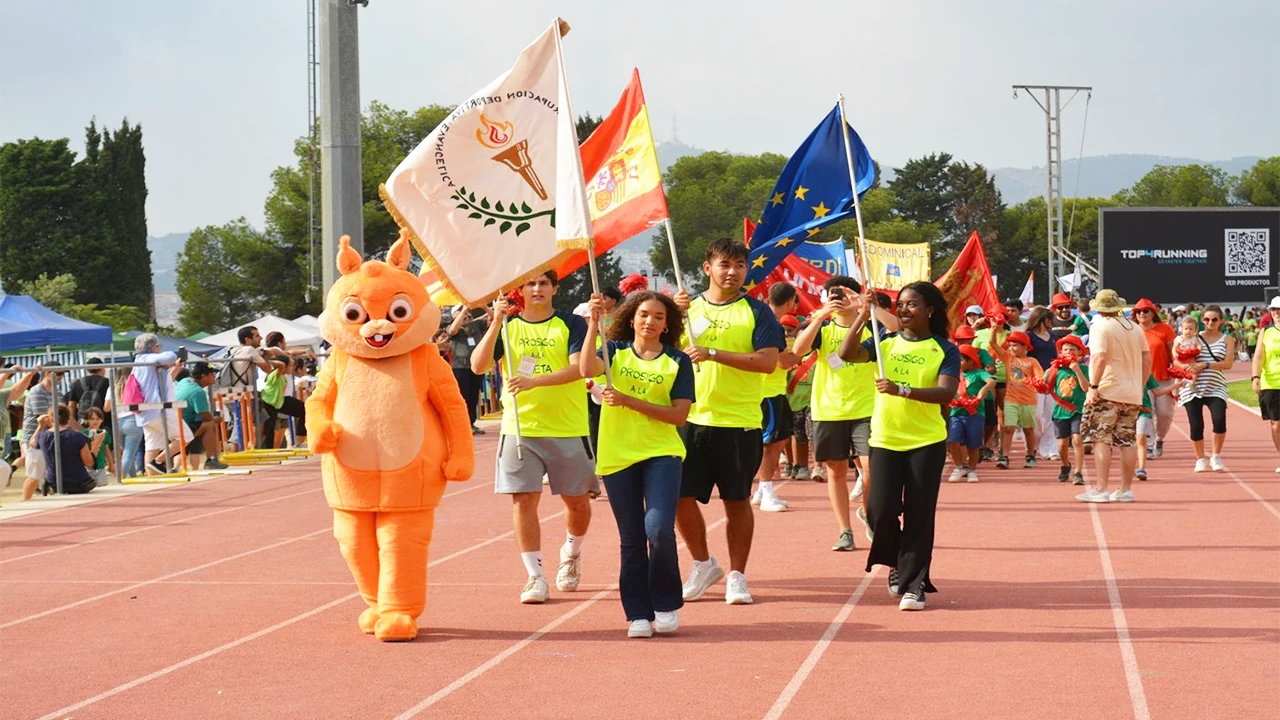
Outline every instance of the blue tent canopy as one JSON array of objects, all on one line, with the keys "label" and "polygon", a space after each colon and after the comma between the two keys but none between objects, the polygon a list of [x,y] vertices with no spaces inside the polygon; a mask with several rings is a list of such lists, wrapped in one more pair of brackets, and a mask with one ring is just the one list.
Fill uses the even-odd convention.
[{"label": "blue tent canopy", "polygon": [[111,328],[68,318],[50,310],[29,296],[0,295],[0,319],[9,323],[0,327],[0,350],[12,350],[31,347],[94,344],[109,344],[113,341]]}]

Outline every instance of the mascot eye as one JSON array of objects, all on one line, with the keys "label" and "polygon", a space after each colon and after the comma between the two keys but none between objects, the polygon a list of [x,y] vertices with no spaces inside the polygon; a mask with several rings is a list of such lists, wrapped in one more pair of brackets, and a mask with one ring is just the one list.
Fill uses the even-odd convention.
[{"label": "mascot eye", "polygon": [[343,319],[351,323],[362,323],[367,320],[367,314],[364,308],[359,302],[353,300],[345,303],[341,308],[340,312]]},{"label": "mascot eye", "polygon": [[387,319],[396,322],[403,322],[413,317],[414,311],[413,307],[409,300],[403,298],[394,300],[390,306],[387,315]]}]

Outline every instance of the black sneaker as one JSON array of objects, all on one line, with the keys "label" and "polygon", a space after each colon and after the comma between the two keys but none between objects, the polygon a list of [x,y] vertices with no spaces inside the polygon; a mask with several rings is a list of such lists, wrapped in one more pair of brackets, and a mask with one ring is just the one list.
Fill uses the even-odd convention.
[{"label": "black sneaker", "polygon": [[902,593],[900,592],[899,581],[899,574],[896,568],[890,568],[888,576],[888,590],[891,596],[896,597],[901,597]]},{"label": "black sneaker", "polygon": [[1007,469],[1009,466],[1009,461],[1008,457],[1004,455],[1000,455],[996,461],[996,467],[999,469]]},{"label": "black sneaker", "polygon": [[1085,480],[1083,474],[1077,471],[1072,477],[1072,485],[1082,486],[1085,484]]},{"label": "black sneaker", "polygon": [[1070,464],[1061,466],[1057,481],[1064,483],[1070,481],[1071,468]]},{"label": "black sneaker", "polygon": [[990,447],[985,447],[980,448],[979,461],[982,462],[990,461],[994,459],[995,455],[994,451]]},{"label": "black sneaker", "polygon": [[229,469],[230,466],[216,459],[207,459],[204,466],[206,469],[221,470]]},{"label": "black sneaker", "polygon": [[473,435],[482,435],[486,434],[486,431],[477,427],[473,425],[471,429]]},{"label": "black sneaker", "polygon": [[169,473],[169,471],[163,463],[157,459],[150,462],[148,466],[159,474],[163,475]]}]

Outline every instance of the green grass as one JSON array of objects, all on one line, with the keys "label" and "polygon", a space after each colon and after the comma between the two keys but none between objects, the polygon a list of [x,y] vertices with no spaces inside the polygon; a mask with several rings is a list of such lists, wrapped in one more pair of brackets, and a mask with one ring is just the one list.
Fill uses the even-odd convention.
[{"label": "green grass", "polygon": [[1258,396],[1253,393],[1250,380],[1246,379],[1232,381],[1227,384],[1229,395],[1231,398],[1249,407],[1258,408],[1259,404]]}]

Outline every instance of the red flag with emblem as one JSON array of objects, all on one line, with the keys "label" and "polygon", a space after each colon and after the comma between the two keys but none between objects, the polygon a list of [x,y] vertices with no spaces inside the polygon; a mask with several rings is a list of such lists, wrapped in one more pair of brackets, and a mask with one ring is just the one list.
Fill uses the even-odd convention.
[{"label": "red flag with emblem", "polygon": [[934,284],[942,291],[948,303],[950,321],[953,328],[963,322],[966,308],[971,305],[979,305],[988,313],[1002,308],[992,277],[979,234],[975,230],[953,265]]}]

